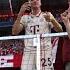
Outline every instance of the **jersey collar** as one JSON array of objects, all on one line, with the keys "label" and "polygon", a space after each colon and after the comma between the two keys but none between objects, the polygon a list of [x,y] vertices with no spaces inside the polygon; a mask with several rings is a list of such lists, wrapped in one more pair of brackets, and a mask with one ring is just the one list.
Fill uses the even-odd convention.
[{"label": "jersey collar", "polygon": [[31,12],[31,17],[36,17],[34,16],[38,17],[40,16],[41,12],[40,10],[39,13],[35,15],[33,15]]}]

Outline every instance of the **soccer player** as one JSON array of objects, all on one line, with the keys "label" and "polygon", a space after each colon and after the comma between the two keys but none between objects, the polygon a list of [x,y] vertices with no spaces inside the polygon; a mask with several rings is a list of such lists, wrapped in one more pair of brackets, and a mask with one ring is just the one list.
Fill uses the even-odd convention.
[{"label": "soccer player", "polygon": [[[56,20],[53,15],[49,12],[44,13],[43,11],[42,13],[40,6],[41,8],[41,0],[31,0],[29,4],[28,3],[25,7],[25,11],[27,8],[27,6],[28,8],[30,3],[31,8],[31,13],[28,15],[23,15],[18,23],[16,23],[13,25],[12,32],[13,35],[17,35],[22,29],[23,28],[25,28],[25,35],[29,35],[40,34],[50,33],[51,32],[51,28],[54,28],[55,30],[60,32],[61,30],[62,32],[62,27],[61,26]],[[25,40],[25,47],[23,57],[22,59],[21,70],[34,70],[34,68],[36,68],[35,64],[36,60],[35,62],[36,58],[36,48],[37,47],[33,46],[32,40]],[[41,70],[52,70],[53,67],[52,62],[52,54],[51,56],[52,52],[51,38],[41,38]]]}]

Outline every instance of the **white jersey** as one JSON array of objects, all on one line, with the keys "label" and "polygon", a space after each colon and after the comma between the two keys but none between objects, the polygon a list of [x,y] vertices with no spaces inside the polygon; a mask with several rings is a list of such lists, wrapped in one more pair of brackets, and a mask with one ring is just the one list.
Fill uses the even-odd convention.
[{"label": "white jersey", "polygon": [[[39,16],[31,15],[26,15],[22,16],[21,21],[20,19],[20,23],[22,23],[25,27],[25,31],[26,35],[40,34],[49,33],[51,32],[51,28],[52,26],[51,22],[47,22],[44,17],[42,12]],[[26,40],[25,42],[25,46],[33,46],[33,42],[30,40]],[[45,41],[49,41],[51,42],[51,40],[52,39],[48,38],[44,41],[44,40],[43,39],[43,44],[47,43]],[[42,46],[42,43],[41,44]]]},{"label": "white jersey", "polygon": [[[34,16],[34,15],[25,15],[22,17],[20,22],[22,24],[25,26],[25,33],[26,33],[26,35],[34,35],[34,34],[45,34],[45,33],[50,33],[51,32],[51,29],[53,25],[52,24],[51,22],[48,22],[45,19],[42,12],[39,16]],[[46,38],[43,38],[41,39],[41,69],[40,70],[51,70],[51,68],[53,68],[53,65],[52,65],[52,57],[51,56],[52,56],[52,45],[51,45],[51,38],[50,37],[48,38],[46,37]],[[31,61],[33,57],[33,55],[36,55],[34,54],[32,55],[32,53],[31,52],[33,52],[34,53],[34,51],[29,50],[29,48],[33,50],[33,48],[36,49],[36,48],[30,46],[35,46],[33,45],[33,40],[32,39],[27,39],[23,41],[25,42],[25,47],[28,48],[26,49],[27,50],[27,49],[30,51],[30,53],[28,52],[29,54],[29,56],[32,55],[31,57]],[[22,65],[22,68],[25,70],[23,67],[23,65],[28,61],[24,62],[26,59],[27,56],[25,56],[25,58],[23,57],[23,59],[25,59],[23,62],[23,63],[22,63],[23,65]],[[28,54],[26,54],[27,52],[25,52],[25,55],[28,55]],[[24,67],[28,68],[25,66]],[[32,63],[34,62],[32,61]],[[30,61],[29,59],[27,58]],[[23,64],[23,63],[25,63]],[[28,63],[27,63],[29,65]]]}]

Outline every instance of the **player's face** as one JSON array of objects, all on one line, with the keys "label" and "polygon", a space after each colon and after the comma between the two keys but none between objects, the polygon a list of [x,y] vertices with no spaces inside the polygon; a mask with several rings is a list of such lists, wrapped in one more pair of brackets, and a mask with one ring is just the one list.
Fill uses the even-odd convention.
[{"label": "player's face", "polygon": [[31,0],[31,6],[34,7],[40,7],[41,5],[41,0]]}]

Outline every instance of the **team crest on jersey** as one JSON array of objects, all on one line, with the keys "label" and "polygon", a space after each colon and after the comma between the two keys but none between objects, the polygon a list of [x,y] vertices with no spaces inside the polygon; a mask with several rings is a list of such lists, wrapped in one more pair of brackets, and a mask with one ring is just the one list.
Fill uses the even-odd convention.
[{"label": "team crest on jersey", "polygon": [[31,23],[32,22],[30,17],[26,18],[28,19],[27,23]]},{"label": "team crest on jersey", "polygon": [[40,18],[40,22],[43,22],[45,20],[42,18]]}]

